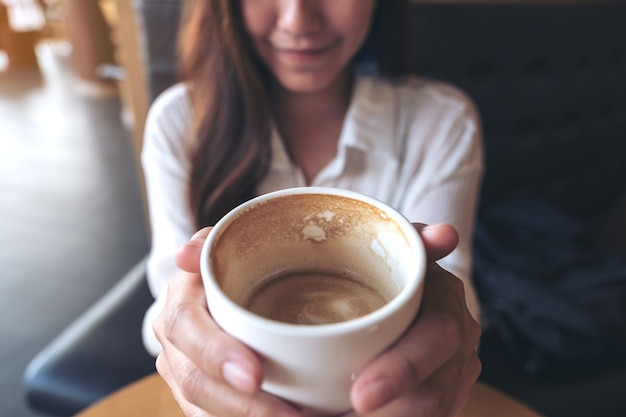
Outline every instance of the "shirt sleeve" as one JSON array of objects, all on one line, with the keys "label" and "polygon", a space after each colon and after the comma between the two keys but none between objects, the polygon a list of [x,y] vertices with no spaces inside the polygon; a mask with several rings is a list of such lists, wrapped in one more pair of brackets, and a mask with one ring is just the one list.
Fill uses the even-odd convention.
[{"label": "shirt sleeve", "polygon": [[191,214],[187,205],[188,161],[185,149],[185,144],[190,123],[190,108],[186,87],[181,83],[163,92],[152,105],[147,118],[141,159],[146,185],[147,200],[151,230],[151,248],[147,268],[147,278],[150,289],[156,301],[146,313],[143,325],[143,335],[144,343],[148,351],[155,355],[161,350],[152,330],[152,323],[160,311],[168,281],[177,271],[174,258],[177,249],[195,233]]}]

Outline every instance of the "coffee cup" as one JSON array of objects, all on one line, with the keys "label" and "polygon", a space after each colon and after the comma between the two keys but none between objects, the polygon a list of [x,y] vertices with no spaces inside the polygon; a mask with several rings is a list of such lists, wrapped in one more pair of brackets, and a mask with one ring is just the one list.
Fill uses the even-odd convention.
[{"label": "coffee cup", "polygon": [[264,378],[262,389],[307,410],[310,414],[328,415],[350,410],[349,391],[354,378],[374,358],[400,337],[417,315],[421,301],[426,260],[423,244],[411,223],[397,211],[386,204],[356,192],[324,187],[303,187],[283,190],[259,196],[237,207],[220,220],[211,231],[202,249],[201,271],[210,313],[220,327],[255,351],[264,363]]}]

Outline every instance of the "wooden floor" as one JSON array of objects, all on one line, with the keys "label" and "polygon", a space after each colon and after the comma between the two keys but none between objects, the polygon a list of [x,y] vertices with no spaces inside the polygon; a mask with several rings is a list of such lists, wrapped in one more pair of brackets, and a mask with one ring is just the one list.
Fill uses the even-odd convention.
[{"label": "wooden floor", "polygon": [[0,50],[0,417],[29,417],[34,415],[24,404],[21,385],[22,374],[30,359],[67,325],[106,291],[148,251],[145,222],[130,133],[121,123],[119,99],[116,95],[80,81],[73,75],[68,46],[64,44],[47,44],[38,46],[39,69],[8,70],[6,59]]}]

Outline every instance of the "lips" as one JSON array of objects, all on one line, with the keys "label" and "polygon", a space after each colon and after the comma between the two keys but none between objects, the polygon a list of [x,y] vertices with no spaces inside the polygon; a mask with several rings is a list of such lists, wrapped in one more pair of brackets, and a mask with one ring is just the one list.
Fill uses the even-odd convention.
[{"label": "lips", "polygon": [[289,60],[297,62],[303,62],[301,63],[313,61],[323,55],[323,50],[279,50],[278,54]]},{"label": "lips", "polygon": [[275,49],[281,52],[290,53],[320,53],[329,49],[333,46],[331,44],[326,46],[312,47],[301,48],[291,47],[282,47],[274,46]]},{"label": "lips", "polygon": [[336,42],[327,45],[301,48],[282,47],[276,46],[272,46],[274,50],[277,54],[290,61],[301,63],[311,62],[321,57],[335,46]]}]

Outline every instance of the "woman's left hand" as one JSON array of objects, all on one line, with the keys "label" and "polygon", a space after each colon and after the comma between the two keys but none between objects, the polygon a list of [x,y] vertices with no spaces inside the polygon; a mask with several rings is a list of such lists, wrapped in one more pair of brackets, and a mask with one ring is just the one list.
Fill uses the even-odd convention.
[{"label": "woman's left hand", "polygon": [[[468,311],[465,301],[463,284],[460,279],[441,268],[434,262],[444,256],[455,246],[455,242],[451,245],[443,245],[441,251],[429,250],[431,257],[427,271],[420,313],[403,337],[366,367],[358,376],[351,390],[351,400],[355,411],[345,415],[352,417],[355,413],[360,416],[409,417],[447,417],[455,416],[468,402],[471,388],[481,372],[481,365],[476,352],[481,333],[480,328]],[[456,240],[456,233],[450,225],[439,225],[427,227],[415,225],[422,235],[429,234],[438,235],[429,240],[440,242]]]}]

